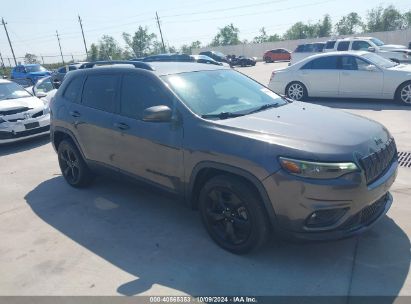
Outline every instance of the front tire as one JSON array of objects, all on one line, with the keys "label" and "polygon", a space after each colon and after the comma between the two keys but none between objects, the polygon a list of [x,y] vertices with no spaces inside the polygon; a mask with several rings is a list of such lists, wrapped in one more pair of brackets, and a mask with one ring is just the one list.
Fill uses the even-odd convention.
[{"label": "front tire", "polygon": [[400,85],[400,86],[397,90],[395,99],[400,102],[409,106],[411,106],[411,81],[410,81]]},{"label": "front tire", "polygon": [[289,84],[288,84],[286,88],[286,96],[294,100],[299,101],[300,101],[307,98],[308,96],[307,90],[305,86],[305,85],[300,82],[293,82]]},{"label": "front tire", "polygon": [[270,232],[270,225],[263,205],[259,196],[249,184],[238,178],[226,175],[220,175],[209,180],[200,191],[199,200],[199,207],[203,223],[211,238],[222,248],[236,254],[241,254],[249,252],[261,247],[268,239]]},{"label": "front tire", "polygon": [[85,187],[89,185],[93,180],[93,175],[81,155],[74,143],[70,140],[63,140],[58,147],[58,159],[60,168],[63,176],[69,185],[78,188]]}]

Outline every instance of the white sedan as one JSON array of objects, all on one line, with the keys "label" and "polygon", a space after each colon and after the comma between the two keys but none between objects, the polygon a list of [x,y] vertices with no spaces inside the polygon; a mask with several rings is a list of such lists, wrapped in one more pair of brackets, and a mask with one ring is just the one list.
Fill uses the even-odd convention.
[{"label": "white sedan", "polygon": [[6,80],[0,80],[0,144],[13,142],[49,133],[50,125],[50,120],[49,107],[47,103],[32,95],[26,90],[16,83]]},{"label": "white sedan", "polygon": [[307,97],[371,98],[380,99],[394,99],[411,106],[411,65],[395,63],[380,56],[373,53],[360,51],[358,52],[333,52],[316,55],[306,58],[295,64],[286,68],[274,71],[271,76],[269,84],[269,88],[279,94],[284,94],[290,98],[296,100],[301,100]]}]

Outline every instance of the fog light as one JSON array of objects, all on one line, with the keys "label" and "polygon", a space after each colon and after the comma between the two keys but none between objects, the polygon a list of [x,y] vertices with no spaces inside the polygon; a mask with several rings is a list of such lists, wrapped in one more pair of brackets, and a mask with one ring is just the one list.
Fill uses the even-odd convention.
[{"label": "fog light", "polygon": [[310,228],[317,228],[330,226],[334,224],[343,217],[345,213],[350,209],[348,208],[334,208],[336,209],[332,209],[318,210],[310,214],[306,220],[306,226]]}]

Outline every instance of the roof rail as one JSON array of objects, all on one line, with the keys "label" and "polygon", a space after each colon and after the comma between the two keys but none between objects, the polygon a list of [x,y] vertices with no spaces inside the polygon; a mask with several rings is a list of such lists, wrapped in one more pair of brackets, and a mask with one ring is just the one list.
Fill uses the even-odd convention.
[{"label": "roof rail", "polygon": [[85,69],[92,68],[96,66],[112,65],[119,64],[125,64],[134,65],[134,67],[153,71],[154,69],[148,64],[140,61],[120,60],[114,60],[110,61],[97,61],[85,63],[80,66],[79,69]]}]

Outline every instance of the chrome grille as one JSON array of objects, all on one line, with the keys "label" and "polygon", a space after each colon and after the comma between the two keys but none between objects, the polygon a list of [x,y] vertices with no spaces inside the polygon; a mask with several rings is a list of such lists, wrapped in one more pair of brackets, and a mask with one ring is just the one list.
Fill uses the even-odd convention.
[{"label": "chrome grille", "polygon": [[392,137],[387,144],[379,150],[361,159],[360,162],[365,172],[367,184],[371,183],[377,179],[382,175],[383,175],[388,168],[391,163],[397,158],[396,147],[395,142]]}]

